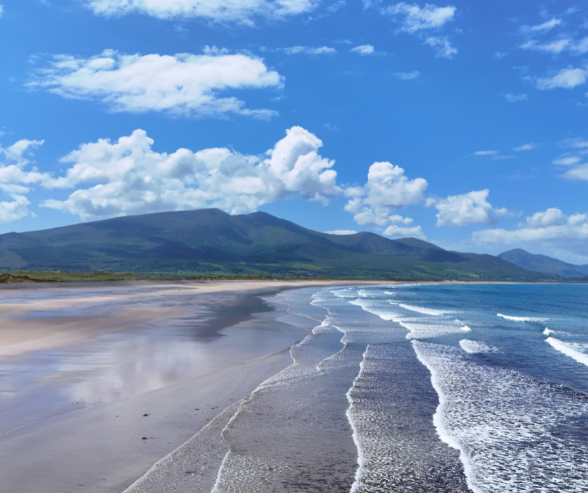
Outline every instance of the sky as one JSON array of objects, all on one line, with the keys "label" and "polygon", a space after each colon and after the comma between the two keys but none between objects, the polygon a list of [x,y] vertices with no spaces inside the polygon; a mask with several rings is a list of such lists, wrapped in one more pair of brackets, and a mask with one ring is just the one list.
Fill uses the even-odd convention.
[{"label": "sky", "polygon": [[588,262],[588,4],[574,1],[455,1],[439,3],[351,0],[0,0],[0,233],[37,230],[126,215],[216,207],[232,214],[264,211],[315,230],[342,234],[367,230],[392,238],[414,236],[453,250],[496,254],[516,247],[553,256],[575,263]]}]

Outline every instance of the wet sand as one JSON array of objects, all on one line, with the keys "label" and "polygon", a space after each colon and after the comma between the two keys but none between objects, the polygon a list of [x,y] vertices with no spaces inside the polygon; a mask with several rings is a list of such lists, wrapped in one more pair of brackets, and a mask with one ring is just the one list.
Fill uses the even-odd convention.
[{"label": "wet sand", "polygon": [[[0,433],[0,492],[9,493],[26,491],[61,492],[120,492],[137,480],[160,459],[179,447],[205,427],[221,412],[249,394],[262,382],[292,364],[289,348],[308,334],[315,325],[314,320],[287,314],[287,307],[269,303],[264,297],[283,290],[327,283],[224,282],[218,283],[114,285],[0,290],[0,376],[14,385],[0,387],[0,400],[4,425]],[[18,380],[15,369],[30,379]]]}]

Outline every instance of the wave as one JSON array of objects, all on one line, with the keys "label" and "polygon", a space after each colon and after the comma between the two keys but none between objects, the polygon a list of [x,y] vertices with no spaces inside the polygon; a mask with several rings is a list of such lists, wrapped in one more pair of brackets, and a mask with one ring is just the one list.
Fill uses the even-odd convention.
[{"label": "wave", "polygon": [[441,316],[448,313],[452,313],[452,311],[443,310],[439,310],[421,307],[407,304],[399,303],[399,306],[407,310],[429,315],[437,316]]},{"label": "wave", "polygon": [[371,305],[369,301],[361,299],[356,299],[347,303],[354,305],[359,306],[365,311],[373,314],[379,316],[382,320],[387,321],[393,321],[397,322],[400,318],[399,314],[394,312],[390,312],[386,310],[380,309]]},{"label": "wave", "polygon": [[[436,431],[430,420],[437,403],[428,386],[426,370],[421,365],[412,352],[408,352],[394,344],[369,344],[365,350],[358,374],[347,394],[349,405],[347,416],[353,432],[353,438],[358,451],[358,466],[350,493],[377,493],[408,490],[425,492],[436,491],[450,491],[454,493],[464,493],[468,491],[460,462],[456,454],[437,438]],[[423,444],[426,444],[427,453],[423,454]],[[419,402],[419,408],[415,411],[415,402]]]},{"label": "wave", "polygon": [[345,289],[333,290],[329,291],[334,295],[339,298],[354,298],[357,296],[355,292],[350,288],[343,288]]},{"label": "wave", "polygon": [[[431,380],[439,398],[439,405],[433,419],[439,435],[444,442],[459,451],[469,486],[475,493],[528,491],[547,492],[580,492],[588,490],[588,445],[585,440],[569,440],[569,435],[582,436],[585,432],[584,418],[588,415],[588,404],[585,399],[565,389],[540,383],[532,378],[508,369],[478,364],[457,348],[413,340],[413,346],[419,359],[431,372]],[[569,427],[564,434],[560,426],[563,422]]]},{"label": "wave", "polygon": [[499,313],[496,315],[507,320],[519,322],[544,322],[549,320],[549,318],[535,317],[521,317],[504,315]]},{"label": "wave", "polygon": [[575,343],[565,343],[557,338],[549,337],[545,340],[555,349],[567,356],[584,365],[588,366],[588,354],[582,351],[581,349],[585,349],[588,345],[584,345]]},{"label": "wave", "polygon": [[400,319],[396,321],[410,332],[406,337],[408,339],[420,339],[437,337],[459,333],[463,332],[463,328],[455,325],[441,324],[412,323],[406,321],[406,319]]},{"label": "wave", "polygon": [[470,354],[497,352],[498,348],[489,345],[483,342],[479,341],[475,341],[467,339],[459,340],[460,347],[466,352]]},{"label": "wave", "polygon": [[392,295],[392,296],[396,294],[395,292],[388,291],[384,291],[384,293],[388,295]]}]

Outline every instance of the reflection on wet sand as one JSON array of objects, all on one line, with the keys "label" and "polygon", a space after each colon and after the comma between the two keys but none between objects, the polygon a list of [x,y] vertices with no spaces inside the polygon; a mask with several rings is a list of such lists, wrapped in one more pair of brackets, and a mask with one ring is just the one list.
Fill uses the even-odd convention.
[{"label": "reflection on wet sand", "polygon": [[[273,331],[271,320],[263,315],[272,309],[258,296],[228,292],[207,294],[183,285],[67,289],[3,291],[0,295],[0,379],[0,437],[15,429],[34,422],[87,407],[112,402],[173,385],[242,361],[289,346],[293,340],[266,336]],[[237,324],[251,318],[257,312],[255,324]],[[230,332],[231,337],[226,339],[223,329]]]}]

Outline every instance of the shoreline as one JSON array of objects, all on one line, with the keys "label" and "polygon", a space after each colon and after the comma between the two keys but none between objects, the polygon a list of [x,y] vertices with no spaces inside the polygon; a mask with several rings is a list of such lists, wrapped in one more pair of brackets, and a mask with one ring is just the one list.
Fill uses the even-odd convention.
[{"label": "shoreline", "polygon": [[[109,305],[118,299],[107,291],[113,286],[90,290],[109,308],[104,314],[99,308],[83,325],[78,316],[74,318],[52,350],[45,348],[39,354],[54,353],[60,358],[64,350],[74,350],[76,358],[88,359],[82,347],[92,347],[105,336],[123,339],[137,331],[129,323],[138,323],[137,316],[143,310],[149,315],[158,310],[184,312],[186,302],[190,309],[202,314],[202,320],[194,320],[189,311],[179,317],[174,333],[187,331],[189,338],[186,342],[209,352],[207,371],[193,378],[114,401],[31,420],[0,437],[0,486],[3,492],[42,491],[49,493],[98,492],[119,493],[143,476],[158,460],[177,449],[201,430],[221,412],[256,389],[259,384],[291,365],[290,348],[305,337],[315,325],[313,320],[289,313],[286,307],[262,300],[288,289],[306,287],[309,283],[284,285],[248,284],[233,285],[197,286],[192,289],[175,285],[167,291],[160,285],[142,291],[142,295],[166,298],[172,306],[146,308],[139,306],[125,316],[124,324],[113,328],[109,323],[117,312]],[[41,300],[22,304],[20,311],[13,307],[12,315],[30,316],[36,306],[61,311],[73,310],[79,298],[43,299],[45,294],[57,294],[44,286],[27,294],[42,294]],[[40,327],[37,335],[42,335],[44,322],[62,324],[62,317],[53,317],[42,311],[43,319],[23,318],[25,323],[36,322]],[[83,310],[96,311],[96,307],[88,303],[89,293],[81,293]],[[86,337],[78,340],[70,333],[77,326]],[[132,288],[128,299],[123,297],[123,303],[138,303]],[[39,350],[18,352],[18,361]],[[77,288],[70,286],[65,291],[75,295]],[[4,355],[4,364],[15,358]],[[124,354],[123,359],[133,359],[133,354]],[[91,329],[84,332],[84,326],[93,323]],[[0,344],[5,353],[10,344]],[[4,320],[11,320],[3,309]],[[31,476],[31,468],[38,472]],[[33,392],[24,388],[24,394]]]}]

